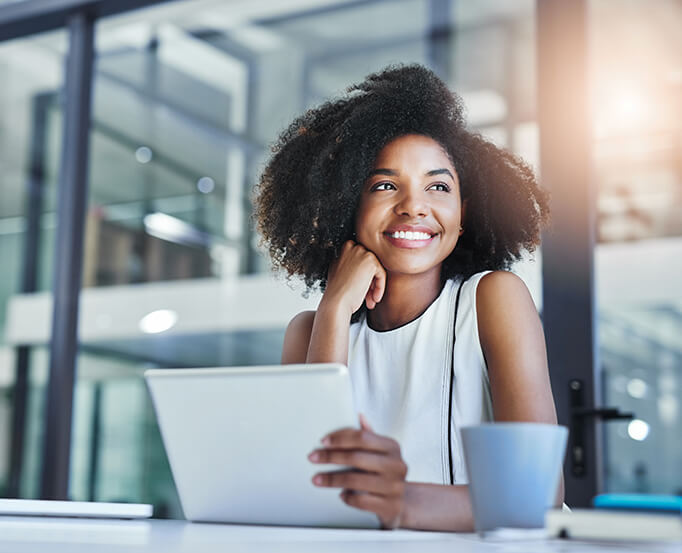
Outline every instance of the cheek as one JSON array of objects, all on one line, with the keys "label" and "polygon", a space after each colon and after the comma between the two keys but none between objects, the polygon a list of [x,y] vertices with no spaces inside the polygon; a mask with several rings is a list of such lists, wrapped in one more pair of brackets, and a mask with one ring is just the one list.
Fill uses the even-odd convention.
[{"label": "cheek", "polygon": [[362,245],[368,249],[372,250],[375,241],[374,237],[376,233],[372,232],[367,226],[358,225],[355,230],[356,234],[354,240]]},{"label": "cheek", "polygon": [[355,231],[358,236],[362,233],[366,234],[371,231],[373,227],[376,227],[379,216],[379,211],[375,205],[374,206],[367,202],[362,202],[358,207],[355,218]]},{"label": "cheek", "polygon": [[364,214],[361,209],[357,211],[355,218],[354,227],[354,231],[357,236],[361,236],[360,235],[365,227],[366,227]]},{"label": "cheek", "polygon": [[447,227],[450,232],[454,226],[458,231],[462,219],[461,206],[458,201],[456,204],[450,203],[442,205],[441,208],[436,210],[437,216],[443,225]]}]

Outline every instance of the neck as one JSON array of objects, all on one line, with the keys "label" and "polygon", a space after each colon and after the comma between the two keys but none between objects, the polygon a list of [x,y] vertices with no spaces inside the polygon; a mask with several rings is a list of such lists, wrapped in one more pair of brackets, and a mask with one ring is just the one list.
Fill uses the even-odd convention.
[{"label": "neck", "polygon": [[368,322],[371,328],[382,331],[397,328],[419,317],[435,300],[441,292],[442,286],[440,273],[442,268],[438,266],[427,273],[417,275],[395,274],[387,273],[386,288],[382,301],[372,310],[368,312]]}]

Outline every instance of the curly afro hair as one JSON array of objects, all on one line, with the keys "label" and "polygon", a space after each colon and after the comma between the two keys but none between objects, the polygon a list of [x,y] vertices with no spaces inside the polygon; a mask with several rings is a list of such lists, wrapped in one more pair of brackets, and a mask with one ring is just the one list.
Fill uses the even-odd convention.
[{"label": "curly afro hair", "polygon": [[506,269],[522,256],[524,250],[533,251],[538,243],[541,228],[547,222],[549,211],[547,194],[539,187],[532,171],[521,159],[487,141],[466,127],[462,102],[433,72],[419,65],[389,67],[348,88],[346,96],[325,103],[295,119],[278,139],[256,189],[255,212],[258,228],[276,266],[284,269],[290,276],[302,276],[309,290],[318,287],[324,291],[329,266],[338,255],[344,242],[353,237],[356,212],[363,186],[381,149],[395,138],[409,134],[425,135],[438,142],[450,157],[459,177],[461,198],[467,202],[463,234],[442,268],[442,279],[465,276],[484,270]]}]

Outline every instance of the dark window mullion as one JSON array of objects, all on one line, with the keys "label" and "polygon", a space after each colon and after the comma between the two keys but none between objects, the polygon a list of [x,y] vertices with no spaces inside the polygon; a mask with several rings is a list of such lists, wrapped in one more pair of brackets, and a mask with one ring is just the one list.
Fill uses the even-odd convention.
[{"label": "dark window mullion", "polygon": [[41,488],[41,497],[45,499],[68,499],[68,493],[73,396],[76,367],[78,314],[83,258],[83,250],[87,196],[88,154],[94,48],[94,19],[82,12],[73,15],[69,21],[69,50],[66,61],[66,74],[63,99],[64,123],[58,197],[53,290],[53,311],[48,384],[45,415],[45,428]]}]

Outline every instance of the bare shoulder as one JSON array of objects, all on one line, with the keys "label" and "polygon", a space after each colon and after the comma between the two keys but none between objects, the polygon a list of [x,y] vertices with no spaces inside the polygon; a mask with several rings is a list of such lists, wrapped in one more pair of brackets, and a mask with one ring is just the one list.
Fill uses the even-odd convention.
[{"label": "bare shoulder", "polygon": [[557,422],[550,387],[542,325],[530,293],[522,279],[512,273],[504,271],[495,271],[483,277],[479,283],[476,301],[480,342],[488,368],[495,420]]},{"label": "bare shoulder", "polygon": [[310,333],[313,328],[313,322],[315,322],[315,315],[318,311],[302,311],[292,319],[287,327],[287,333],[294,334],[303,334],[305,337],[310,338]]},{"label": "bare shoulder", "polygon": [[541,338],[542,332],[538,314],[530,293],[522,279],[509,271],[494,271],[481,278],[476,292],[476,305],[479,335],[485,352],[489,354],[494,350],[505,349],[505,354],[509,354],[509,348],[522,347],[530,341],[534,341]]},{"label": "bare shoulder", "polygon": [[305,363],[306,359],[316,311],[303,311],[295,316],[288,325],[285,333],[284,342],[282,353],[282,364],[298,363]]},{"label": "bare shoulder", "polygon": [[480,281],[477,290],[477,302],[484,301],[482,302],[498,301],[501,299],[508,299],[520,296],[531,299],[530,294],[523,280],[515,274],[509,271],[497,270],[489,273],[483,276]]}]

